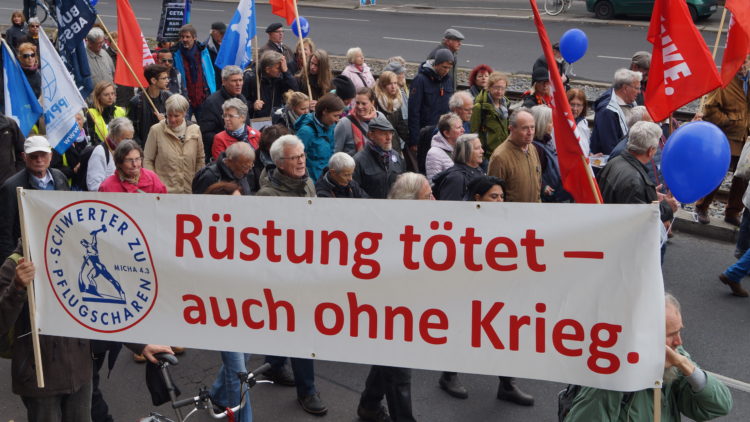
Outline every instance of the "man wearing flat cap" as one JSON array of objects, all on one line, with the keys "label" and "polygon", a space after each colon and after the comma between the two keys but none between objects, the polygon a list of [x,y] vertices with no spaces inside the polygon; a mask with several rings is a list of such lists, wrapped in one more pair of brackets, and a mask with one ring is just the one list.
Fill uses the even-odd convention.
[{"label": "man wearing flat cap", "polygon": [[391,186],[399,175],[405,171],[405,165],[399,154],[395,153],[392,148],[393,135],[395,130],[389,121],[383,115],[378,115],[369,121],[367,137],[370,141],[365,147],[354,156],[355,166],[353,178],[371,198],[385,199]]},{"label": "man wearing flat cap", "polygon": [[267,51],[274,51],[280,53],[285,57],[288,70],[292,75],[296,74],[299,69],[298,69],[294,55],[294,53],[291,48],[283,44],[283,40],[284,36],[283,31],[283,25],[280,23],[271,23],[265,30],[268,36],[268,42],[258,50],[258,56],[260,57]]},{"label": "man wearing flat cap", "polygon": [[451,76],[453,80],[453,90],[456,91],[457,85],[456,71],[457,65],[457,54],[461,47],[464,36],[462,33],[457,30],[452,28],[447,28],[444,33],[442,42],[431,51],[427,58],[428,59],[434,59],[436,54],[439,49],[448,49],[453,55],[453,61],[454,65],[451,71]]},{"label": "man wearing flat cap", "polygon": [[4,260],[12,254],[21,235],[17,201],[16,187],[21,187],[25,189],[44,190],[69,190],[66,176],[59,170],[50,168],[52,149],[46,138],[42,136],[31,136],[25,140],[23,157],[25,168],[6,180],[0,188],[0,260]]},{"label": "man wearing flat cap", "polygon": [[[206,48],[208,49],[211,60],[211,63],[215,63],[222,40],[227,28],[223,22],[215,22],[211,24],[209,36],[205,42]],[[214,64],[216,80],[216,85],[217,87],[221,85],[221,70]]]}]

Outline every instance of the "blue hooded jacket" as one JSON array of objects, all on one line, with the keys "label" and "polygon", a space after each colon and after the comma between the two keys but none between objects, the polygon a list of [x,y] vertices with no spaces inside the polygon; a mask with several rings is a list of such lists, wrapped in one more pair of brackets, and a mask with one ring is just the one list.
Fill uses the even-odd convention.
[{"label": "blue hooded jacket", "polygon": [[314,113],[308,113],[299,117],[294,126],[297,135],[302,141],[304,145],[306,156],[306,164],[310,178],[315,182],[321,177],[323,171],[327,166],[329,160],[334,153],[335,146],[334,131],[336,125],[334,124],[327,127],[320,122],[314,115]]},{"label": "blue hooded jacket", "polygon": [[421,128],[431,125],[436,125],[440,116],[449,112],[449,99],[454,93],[452,76],[450,72],[441,78],[434,69],[432,60],[428,60],[420,66],[419,71],[411,84],[408,106],[409,145],[413,146],[418,144],[419,133]]}]

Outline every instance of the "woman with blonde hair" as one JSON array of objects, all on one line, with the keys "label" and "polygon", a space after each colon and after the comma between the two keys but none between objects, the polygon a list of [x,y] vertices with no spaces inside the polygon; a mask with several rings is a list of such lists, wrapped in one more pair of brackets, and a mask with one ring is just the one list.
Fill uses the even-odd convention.
[{"label": "woman with blonde hair", "polygon": [[295,50],[294,57],[296,65],[296,69],[303,69],[303,64],[302,47],[304,44],[305,52],[305,60],[309,63],[310,60],[313,54],[316,50],[316,46],[314,42],[309,38],[303,38],[302,42],[298,42]]},{"label": "woman with blonde hair", "polygon": [[397,73],[389,71],[383,71],[379,77],[376,83],[374,90],[377,101],[376,104],[377,108],[390,122],[395,130],[393,141],[393,148],[400,153],[402,149],[402,143],[406,141],[409,137],[408,123],[403,112],[408,106],[402,95]]},{"label": "woman with blonde hair", "polygon": [[204,165],[205,152],[200,129],[198,125],[185,119],[189,106],[188,100],[180,94],[174,94],[165,101],[166,113],[166,118],[153,126],[150,130],[145,146],[143,167],[156,173],[166,186],[168,193],[192,193],[192,181],[195,175]]},{"label": "woman with blonde hair", "polygon": [[122,107],[116,105],[116,86],[111,82],[105,81],[101,81],[94,87],[90,101],[93,107],[88,108],[87,131],[92,137],[92,144],[98,144],[103,142],[107,139],[108,131],[107,125],[114,118],[127,116],[126,110]]},{"label": "woman with blonde hair", "polygon": [[305,93],[297,91],[287,91],[284,95],[285,105],[274,113],[273,118],[273,124],[281,124],[288,128],[290,134],[295,134],[294,125],[297,120],[303,115],[309,113],[310,109],[310,99]]}]

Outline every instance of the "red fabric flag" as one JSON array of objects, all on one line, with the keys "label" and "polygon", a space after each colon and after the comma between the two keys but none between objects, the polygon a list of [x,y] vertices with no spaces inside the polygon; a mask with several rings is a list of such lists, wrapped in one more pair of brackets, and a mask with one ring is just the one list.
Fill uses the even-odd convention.
[{"label": "red fabric flag", "polygon": [[731,82],[735,75],[743,64],[747,56],[750,52],[750,2],[747,0],[727,0],[725,6],[732,14],[729,26],[727,41],[723,56],[721,74],[722,82],[722,86],[726,87]]},{"label": "red fabric flag", "polygon": [[290,26],[296,17],[295,0],[270,0],[269,2],[272,7],[272,13],[276,15],[286,19],[286,24]]},{"label": "red fabric flag", "polygon": [[683,1],[656,0],[653,10],[647,39],[653,46],[652,60],[644,103],[654,121],[662,121],[680,107],[720,86],[721,81],[713,59],[702,37],[692,22],[687,4]]},{"label": "red fabric flag", "polygon": [[580,142],[580,138],[577,134],[575,119],[572,113],[548,36],[537,7],[536,0],[530,0],[538,33],[549,69],[549,74],[553,93],[551,104],[553,120],[554,136],[563,186],[574,198],[576,203],[603,203],[602,197]]},{"label": "red fabric flag", "polygon": [[[143,74],[144,60],[148,59],[153,60],[147,45],[144,50],[145,41],[142,32],[131,7],[128,0],[117,0],[117,13],[118,17],[117,21],[118,33],[117,45],[121,54],[117,55],[116,69],[114,79],[115,83],[120,85],[132,87],[147,87],[148,83]],[[125,60],[126,60],[132,69],[133,73],[129,70]],[[138,78],[138,80],[134,79],[133,72]]]}]

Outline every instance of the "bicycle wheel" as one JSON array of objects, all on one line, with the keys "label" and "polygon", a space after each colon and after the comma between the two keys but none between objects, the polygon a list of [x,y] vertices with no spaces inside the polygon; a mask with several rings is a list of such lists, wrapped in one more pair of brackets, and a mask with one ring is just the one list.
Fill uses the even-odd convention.
[{"label": "bicycle wheel", "polygon": [[557,15],[561,13],[565,7],[565,3],[564,0],[545,0],[545,11],[547,15],[553,16]]},{"label": "bicycle wheel", "polygon": [[46,4],[42,1],[44,0],[37,0],[36,3],[36,15],[35,15],[39,20],[41,25],[45,22],[48,17],[48,10]]}]

